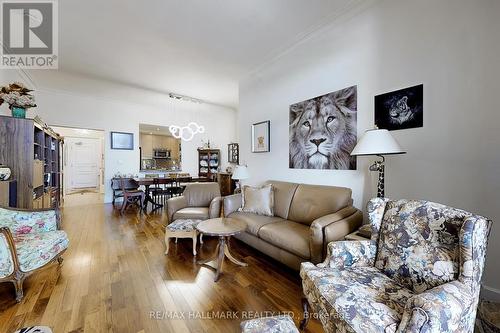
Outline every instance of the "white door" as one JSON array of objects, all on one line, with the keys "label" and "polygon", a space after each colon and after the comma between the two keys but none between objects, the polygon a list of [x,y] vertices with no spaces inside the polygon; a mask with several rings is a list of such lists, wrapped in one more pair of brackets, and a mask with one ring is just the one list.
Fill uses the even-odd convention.
[{"label": "white door", "polygon": [[65,144],[67,151],[67,163],[66,167],[68,187],[70,191],[80,189],[99,188],[101,156],[101,145],[99,139],[89,138],[75,138],[67,137],[65,140]]}]

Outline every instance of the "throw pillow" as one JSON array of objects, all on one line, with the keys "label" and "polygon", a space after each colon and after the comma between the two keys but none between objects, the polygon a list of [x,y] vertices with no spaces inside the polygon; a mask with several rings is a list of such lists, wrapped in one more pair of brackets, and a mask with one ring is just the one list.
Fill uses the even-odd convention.
[{"label": "throw pillow", "polygon": [[260,187],[243,186],[242,193],[242,207],[241,211],[261,215],[270,216],[274,216],[274,195],[273,186],[271,184]]}]

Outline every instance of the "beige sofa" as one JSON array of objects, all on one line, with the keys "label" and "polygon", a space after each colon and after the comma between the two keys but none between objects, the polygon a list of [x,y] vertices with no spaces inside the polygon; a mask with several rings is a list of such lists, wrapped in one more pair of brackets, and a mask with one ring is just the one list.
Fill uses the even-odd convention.
[{"label": "beige sofa", "polygon": [[205,220],[211,218],[215,218],[220,216],[222,201],[219,185],[218,183],[191,183],[193,184],[188,184],[183,192],[182,196],[171,198],[167,200],[167,211],[169,223],[179,219],[194,219]]},{"label": "beige sofa", "polygon": [[300,263],[306,261],[319,263],[324,260],[327,244],[332,241],[343,240],[345,236],[358,228],[362,223],[363,217],[361,211],[352,206],[351,190],[347,188],[330,186],[311,185],[274,181],[269,181],[265,184],[273,183],[274,193],[274,212],[275,216],[269,217],[238,211],[241,206],[241,194],[224,197],[224,216],[238,219],[247,223],[247,230],[235,237],[275,259],[296,270],[300,269]]}]

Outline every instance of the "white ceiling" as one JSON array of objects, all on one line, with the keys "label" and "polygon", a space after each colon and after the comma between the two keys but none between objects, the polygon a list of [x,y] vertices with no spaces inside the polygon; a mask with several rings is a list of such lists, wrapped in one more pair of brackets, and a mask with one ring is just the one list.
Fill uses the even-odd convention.
[{"label": "white ceiling", "polygon": [[238,103],[238,81],[263,64],[271,60],[312,32],[354,7],[362,4],[361,0],[143,0],[59,0],[59,58],[61,70],[95,77],[162,92],[172,92],[197,98],[214,103],[235,107]]}]

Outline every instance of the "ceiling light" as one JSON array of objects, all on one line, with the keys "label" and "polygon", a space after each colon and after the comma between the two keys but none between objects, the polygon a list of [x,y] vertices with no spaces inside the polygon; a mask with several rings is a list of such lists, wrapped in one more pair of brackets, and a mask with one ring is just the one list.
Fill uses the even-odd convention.
[{"label": "ceiling light", "polygon": [[195,135],[199,133],[203,133],[206,131],[205,130],[204,126],[198,125],[198,124],[194,122],[190,122],[187,126],[183,126],[183,127],[175,125],[173,125],[169,126],[169,130],[172,135],[173,136],[178,139],[181,139],[185,141],[189,141],[192,140]]}]

